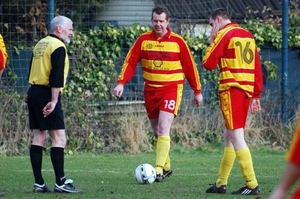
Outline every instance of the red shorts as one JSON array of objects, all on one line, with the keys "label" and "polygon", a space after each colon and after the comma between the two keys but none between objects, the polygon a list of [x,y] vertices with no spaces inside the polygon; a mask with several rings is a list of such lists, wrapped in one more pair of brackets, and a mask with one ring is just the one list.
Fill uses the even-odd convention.
[{"label": "red shorts", "polygon": [[170,86],[162,87],[153,87],[146,85],[145,85],[144,89],[144,93],[145,105],[149,120],[153,119],[158,118],[159,114],[160,111],[164,111],[167,112],[172,113],[175,115],[177,115],[178,110],[182,100],[183,86],[183,84],[175,84]]},{"label": "red shorts", "polygon": [[221,110],[225,121],[226,128],[230,130],[241,128],[245,128],[249,107],[250,99],[243,90],[236,88],[230,88],[229,90],[220,92],[219,94]]}]

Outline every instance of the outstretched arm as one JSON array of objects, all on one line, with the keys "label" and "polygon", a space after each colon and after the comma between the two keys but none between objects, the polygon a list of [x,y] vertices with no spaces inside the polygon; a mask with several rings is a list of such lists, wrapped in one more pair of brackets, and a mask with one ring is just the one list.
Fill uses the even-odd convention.
[{"label": "outstretched arm", "polygon": [[285,170],[278,185],[274,191],[272,193],[269,198],[270,199],[286,199],[287,197],[288,192],[290,189],[294,184],[300,177],[300,167],[299,167],[296,165],[289,162],[287,165]]}]

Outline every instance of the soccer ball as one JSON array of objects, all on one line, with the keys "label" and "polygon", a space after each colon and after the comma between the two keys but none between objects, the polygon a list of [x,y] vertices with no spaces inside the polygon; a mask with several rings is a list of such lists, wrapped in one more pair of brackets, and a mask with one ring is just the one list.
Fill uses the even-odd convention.
[{"label": "soccer ball", "polygon": [[144,164],[140,164],[135,170],[135,178],[138,183],[143,184],[150,184],[154,182],[156,178],[156,173],[155,169],[152,165],[147,163],[142,163]]}]

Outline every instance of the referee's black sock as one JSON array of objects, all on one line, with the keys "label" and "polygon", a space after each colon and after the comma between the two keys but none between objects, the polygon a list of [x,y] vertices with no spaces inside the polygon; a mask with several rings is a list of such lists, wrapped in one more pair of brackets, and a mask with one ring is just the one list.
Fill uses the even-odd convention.
[{"label": "referee's black sock", "polygon": [[56,147],[52,147],[50,153],[52,163],[55,174],[56,180],[56,184],[60,186],[61,185],[65,182],[64,167],[64,148]]},{"label": "referee's black sock", "polygon": [[40,185],[43,185],[44,183],[44,178],[43,180],[41,172],[42,166],[43,150],[43,146],[31,145],[30,152],[30,159],[34,176],[35,180],[35,184],[36,183]]}]

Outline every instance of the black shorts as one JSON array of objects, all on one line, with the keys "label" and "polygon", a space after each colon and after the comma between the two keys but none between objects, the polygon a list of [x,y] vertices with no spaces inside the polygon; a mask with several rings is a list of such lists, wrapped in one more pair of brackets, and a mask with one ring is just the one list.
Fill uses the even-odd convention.
[{"label": "black shorts", "polygon": [[46,117],[44,117],[42,109],[44,108],[47,103],[51,101],[51,88],[46,86],[45,86],[34,85],[29,88],[27,95],[27,102],[29,114],[29,128],[32,129],[38,129],[42,131],[47,130],[52,130],[65,129],[63,111],[62,112],[61,96],[59,95],[57,104],[53,112]]}]

